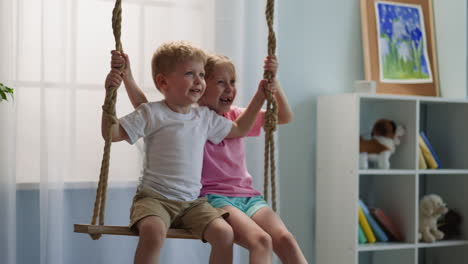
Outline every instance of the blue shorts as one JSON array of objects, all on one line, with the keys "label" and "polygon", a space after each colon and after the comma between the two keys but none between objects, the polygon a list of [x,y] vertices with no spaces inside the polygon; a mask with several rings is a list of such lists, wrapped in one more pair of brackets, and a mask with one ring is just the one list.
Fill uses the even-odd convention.
[{"label": "blue shorts", "polygon": [[264,207],[269,207],[268,203],[264,200],[262,195],[259,195],[251,197],[233,197],[213,194],[209,194],[205,196],[208,198],[208,202],[215,208],[220,208],[226,206],[233,206],[240,210],[250,217],[256,213],[260,209]]}]

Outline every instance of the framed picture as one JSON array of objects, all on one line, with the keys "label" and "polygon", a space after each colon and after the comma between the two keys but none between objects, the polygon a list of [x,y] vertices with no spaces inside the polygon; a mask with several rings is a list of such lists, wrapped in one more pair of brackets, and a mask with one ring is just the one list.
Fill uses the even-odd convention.
[{"label": "framed picture", "polygon": [[361,0],[361,13],[365,74],[366,80],[372,80],[376,82],[376,93],[416,95],[427,96],[439,96],[438,79],[433,17],[432,0]]}]

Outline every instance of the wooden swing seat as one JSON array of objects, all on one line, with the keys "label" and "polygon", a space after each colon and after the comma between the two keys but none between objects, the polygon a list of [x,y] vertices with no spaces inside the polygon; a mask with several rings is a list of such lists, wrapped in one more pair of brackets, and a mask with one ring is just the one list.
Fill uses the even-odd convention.
[{"label": "wooden swing seat", "polygon": [[[128,226],[120,226],[98,225],[74,224],[74,232],[79,233],[91,234],[112,235],[138,236],[138,232],[129,228]],[[169,229],[167,233],[167,238],[186,239],[200,239],[194,235],[183,229]]]}]

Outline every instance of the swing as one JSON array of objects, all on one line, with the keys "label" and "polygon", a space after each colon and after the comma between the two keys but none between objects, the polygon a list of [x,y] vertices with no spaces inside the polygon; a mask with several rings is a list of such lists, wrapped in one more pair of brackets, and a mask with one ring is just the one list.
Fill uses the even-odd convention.
[{"label": "swing", "polygon": [[[93,240],[97,240],[103,235],[115,235],[138,236],[137,230],[130,229],[128,226],[108,226],[104,225],[104,216],[106,201],[107,184],[109,167],[110,153],[112,139],[111,128],[116,122],[115,106],[118,87],[110,87],[106,92],[104,104],[102,108],[106,118],[110,119],[108,132],[105,136],[105,141],[104,152],[101,167],[99,181],[97,188],[92,220],[90,225],[78,224],[74,224],[74,232],[89,234]],[[276,131],[277,119],[277,105],[273,95],[270,91],[267,95],[267,107],[264,118],[265,144],[264,187],[264,199],[268,201],[268,188],[269,180],[268,176],[270,173],[271,179],[272,205],[274,211],[276,211],[276,194],[274,146],[274,131]],[[271,56],[275,54],[276,46],[276,39],[273,27],[274,5],[274,0],[267,0],[265,15],[269,31],[268,36],[268,55]],[[122,46],[120,38],[121,32],[121,0],[116,0],[115,5],[113,10],[112,21],[113,32],[116,44],[116,50],[122,52]],[[199,239],[186,230],[170,228],[167,232],[167,238],[190,239]],[[263,75],[265,79],[270,80],[274,77],[271,72],[265,71]],[[99,224],[96,223],[99,216]]]}]

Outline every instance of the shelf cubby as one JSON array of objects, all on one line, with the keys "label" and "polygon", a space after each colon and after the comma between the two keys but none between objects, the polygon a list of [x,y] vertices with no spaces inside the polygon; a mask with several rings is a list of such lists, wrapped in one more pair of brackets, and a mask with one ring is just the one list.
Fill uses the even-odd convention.
[{"label": "shelf cubby", "polygon": [[468,140],[464,140],[468,134],[468,124],[467,120],[468,114],[468,104],[464,102],[425,101],[420,102],[420,116],[419,121],[420,131],[424,131],[435,151],[440,159],[441,165],[443,169],[468,169],[468,157],[467,153],[468,145]]},{"label": "shelf cubby", "polygon": [[365,138],[369,138],[374,124],[378,119],[385,118],[393,121],[398,125],[404,126],[405,132],[401,145],[397,147],[395,153],[390,159],[391,168],[404,170],[411,169],[415,169],[415,149],[413,146],[416,141],[415,132],[416,130],[417,106],[416,102],[403,99],[398,100],[382,98],[363,98],[360,101],[360,112],[359,125],[360,132],[359,134]]},{"label": "shelf cubby", "polygon": [[453,246],[440,246],[436,247],[420,248],[418,251],[418,264],[457,264],[468,263],[468,254],[466,253],[468,250],[468,245],[457,245]]},{"label": "shelf cubby", "polygon": [[361,175],[359,183],[359,196],[369,208],[380,208],[391,221],[395,224],[396,228],[400,231],[404,238],[403,243],[416,243],[416,224],[415,220],[417,211],[415,202],[416,196],[416,174],[401,175]]},{"label": "shelf cubby", "polygon": [[382,264],[414,264],[417,258],[416,254],[416,250],[413,248],[406,248],[408,249],[385,250],[365,252],[359,252],[359,264],[375,264],[373,263]]}]

